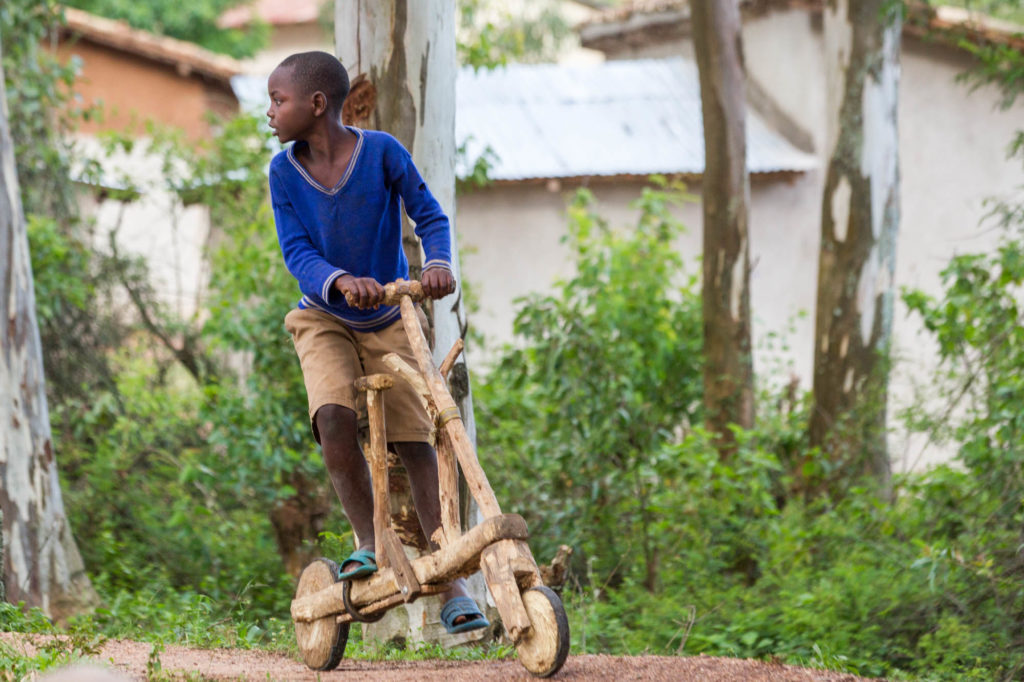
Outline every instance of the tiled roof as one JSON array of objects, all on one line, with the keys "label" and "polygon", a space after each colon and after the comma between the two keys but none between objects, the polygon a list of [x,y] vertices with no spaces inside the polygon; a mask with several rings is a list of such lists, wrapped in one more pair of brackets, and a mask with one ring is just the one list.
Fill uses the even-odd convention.
[{"label": "tiled roof", "polygon": [[238,28],[249,24],[253,19],[254,15],[264,21],[274,26],[310,23],[317,21],[320,15],[321,8],[327,0],[257,0],[231,8],[222,14],[218,21],[218,26],[225,28]]},{"label": "tiled roof", "polygon": [[233,58],[211,52],[192,43],[165,36],[159,36],[130,26],[124,22],[104,18],[73,8],[68,7],[64,9],[66,20],[64,31],[95,43],[118,49],[173,66],[183,75],[195,72],[225,83],[241,72],[240,64]]},{"label": "tiled roof", "polygon": [[[908,3],[904,32],[913,35],[950,35],[954,43],[962,39],[977,43],[984,42],[1003,44],[1024,50],[1024,27],[990,17],[979,12],[948,6],[933,6],[919,0]],[[689,0],[628,0],[619,6],[602,11],[580,27],[585,43],[588,31],[595,36],[606,37],[611,26],[621,34],[643,29],[647,20],[658,21],[665,18],[689,17]],[[739,0],[745,11],[760,12],[773,7],[790,7],[818,11],[822,10],[823,0]]]}]

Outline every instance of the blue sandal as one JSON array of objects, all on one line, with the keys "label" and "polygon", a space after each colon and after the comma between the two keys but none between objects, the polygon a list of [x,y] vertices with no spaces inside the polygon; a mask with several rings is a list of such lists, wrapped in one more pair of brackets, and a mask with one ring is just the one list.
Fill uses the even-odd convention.
[{"label": "blue sandal", "polygon": [[341,581],[364,577],[375,573],[378,569],[374,552],[370,550],[361,549],[357,549],[346,559],[339,564],[342,567],[349,563],[354,562],[361,564],[357,567],[345,572],[340,572],[340,566],[339,570],[338,580]]},{"label": "blue sandal", "polygon": [[[471,597],[461,596],[450,599],[442,608],[440,616],[441,622],[445,627],[448,634],[455,634],[485,628],[491,625]],[[455,620],[461,616],[465,616],[466,620],[459,624],[455,624]]]}]

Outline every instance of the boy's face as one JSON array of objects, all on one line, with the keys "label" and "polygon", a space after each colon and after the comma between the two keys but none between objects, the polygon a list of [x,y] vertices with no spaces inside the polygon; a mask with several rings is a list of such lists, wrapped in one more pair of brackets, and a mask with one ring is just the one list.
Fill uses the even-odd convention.
[{"label": "boy's face", "polygon": [[291,67],[277,67],[268,79],[268,92],[270,99],[270,105],[266,113],[269,119],[269,125],[281,143],[303,138],[303,134],[307,131],[314,121],[312,96],[303,96],[291,79],[292,71]]}]

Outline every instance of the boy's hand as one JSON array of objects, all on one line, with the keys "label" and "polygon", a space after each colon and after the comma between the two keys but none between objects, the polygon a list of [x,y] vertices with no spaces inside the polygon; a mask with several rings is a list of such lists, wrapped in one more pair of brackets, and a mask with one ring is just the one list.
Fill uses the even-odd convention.
[{"label": "boy's hand", "polygon": [[334,287],[344,294],[349,305],[359,309],[378,308],[385,296],[385,291],[382,285],[372,278],[368,277],[357,278],[350,274],[343,274],[334,281]]},{"label": "boy's hand", "polygon": [[427,270],[421,273],[421,283],[425,295],[432,299],[439,299],[452,293],[455,291],[455,280],[451,272],[444,268],[436,267]]}]

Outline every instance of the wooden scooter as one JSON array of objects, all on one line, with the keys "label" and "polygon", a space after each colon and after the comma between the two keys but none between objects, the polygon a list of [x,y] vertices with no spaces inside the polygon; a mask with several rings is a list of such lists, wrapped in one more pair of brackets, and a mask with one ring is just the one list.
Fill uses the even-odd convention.
[{"label": "wooden scooter", "polygon": [[[420,282],[400,280],[385,285],[385,305],[400,305],[402,321],[419,366],[415,369],[393,353],[384,360],[398,376],[409,382],[420,395],[435,424],[442,523],[432,539],[440,546],[435,552],[409,561],[390,522],[385,426],[383,404],[384,392],[393,385],[394,377],[383,373],[357,379],[356,388],[366,394],[370,436],[369,456],[373,483],[375,547],[378,571],[365,579],[337,582],[338,565],[329,559],[318,559],[303,569],[291,608],[298,645],[307,666],[316,670],[333,670],[342,660],[351,623],[378,621],[389,608],[450,589],[450,582],[482,570],[509,639],[515,644],[521,664],[536,677],[548,677],[560,670],[569,652],[569,629],[565,610],[558,595],[542,583],[538,567],[526,542],[529,534],[524,520],[518,514],[503,514],[475,453],[456,405],[446,386],[446,377],[462,350],[462,340],[457,341],[439,368],[435,367],[413,304],[424,297]],[[458,465],[485,520],[463,534],[461,530],[458,498]]]}]

